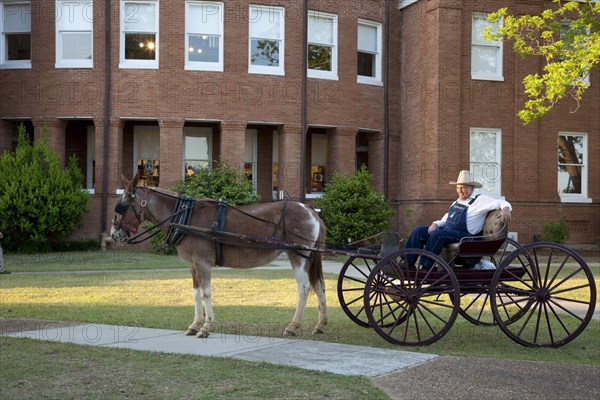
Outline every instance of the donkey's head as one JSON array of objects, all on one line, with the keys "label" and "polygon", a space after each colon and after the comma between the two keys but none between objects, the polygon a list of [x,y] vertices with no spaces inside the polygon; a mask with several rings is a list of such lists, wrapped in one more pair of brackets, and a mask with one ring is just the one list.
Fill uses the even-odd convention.
[{"label": "donkey's head", "polygon": [[138,197],[143,195],[144,190],[147,194],[147,189],[137,187],[138,179],[137,175],[128,183],[126,183],[126,179],[122,177],[123,184],[125,188],[115,207],[115,216],[112,222],[111,235],[114,240],[119,243],[127,241],[131,234],[136,234],[140,226],[144,221],[144,213],[147,203],[145,198]]}]

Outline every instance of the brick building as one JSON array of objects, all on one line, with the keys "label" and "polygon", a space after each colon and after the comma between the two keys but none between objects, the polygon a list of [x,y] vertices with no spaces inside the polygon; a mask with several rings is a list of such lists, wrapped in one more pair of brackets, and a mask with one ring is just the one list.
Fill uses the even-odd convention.
[{"label": "brick building", "polygon": [[[546,221],[558,221],[564,216],[570,224],[573,243],[597,243],[600,233],[600,74],[595,69],[588,78],[591,85],[577,114],[570,114],[571,103],[563,103],[541,120],[525,127],[515,116],[523,101],[521,77],[542,68],[542,59],[521,60],[507,43],[486,42],[477,34],[486,26],[485,14],[504,6],[515,7],[518,12],[539,13],[546,0],[468,1],[432,0],[404,1],[367,0],[338,2],[326,0],[204,1],[188,0],[0,1],[0,151],[14,148],[16,127],[22,121],[35,138],[45,129],[51,146],[65,158],[77,154],[91,198],[92,210],[86,224],[73,237],[98,239],[109,227],[121,177],[140,173],[148,184],[170,189],[185,175],[218,159],[248,172],[261,199],[268,202],[282,193],[294,199],[309,202],[320,193],[334,172],[349,174],[365,163],[374,177],[375,189],[386,194],[398,210],[394,228],[406,230],[405,209],[413,209],[416,223],[428,223],[442,214],[456,194],[447,182],[456,178],[458,170],[472,168],[490,194],[507,198],[514,206],[512,229],[521,242],[530,242]],[[557,156],[560,143],[569,143],[577,159],[574,166]]]}]

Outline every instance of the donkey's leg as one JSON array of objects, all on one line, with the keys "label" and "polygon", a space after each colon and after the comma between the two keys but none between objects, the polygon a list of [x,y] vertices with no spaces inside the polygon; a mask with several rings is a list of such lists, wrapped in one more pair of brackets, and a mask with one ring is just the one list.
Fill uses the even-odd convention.
[{"label": "donkey's leg", "polygon": [[202,299],[199,277],[196,269],[192,264],[191,271],[193,283],[193,294],[195,311],[194,312],[194,319],[193,323],[189,326],[186,332],[186,335],[190,336],[198,334],[204,322],[204,317]]},{"label": "donkey's leg", "polygon": [[[319,281],[314,289],[316,295],[318,300],[319,321],[318,322],[312,333],[315,334],[321,334],[325,332],[324,329],[328,322],[328,315],[326,299],[325,288],[324,281]],[[320,256],[319,254],[315,256]]]},{"label": "donkey's leg", "polygon": [[202,338],[208,337],[215,320],[212,302],[211,273],[211,266],[207,264],[202,263],[199,269],[200,279],[200,292],[199,294],[204,307],[205,318],[204,323],[197,335],[197,337]]},{"label": "donkey's leg", "polygon": [[295,336],[297,328],[301,326],[303,316],[310,290],[310,284],[307,272],[306,271],[306,259],[293,257],[296,259],[289,258],[292,264],[295,279],[297,284],[298,296],[298,302],[293,320],[284,330],[283,334],[286,336]]}]

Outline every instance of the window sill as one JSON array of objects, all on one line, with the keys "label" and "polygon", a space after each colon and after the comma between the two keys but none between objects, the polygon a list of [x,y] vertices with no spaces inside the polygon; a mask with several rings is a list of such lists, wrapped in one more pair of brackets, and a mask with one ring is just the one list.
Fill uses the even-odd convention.
[{"label": "window sill", "polygon": [[148,63],[140,63],[120,62],[119,64],[119,68],[122,69],[159,69],[159,66],[157,60],[156,62]]},{"label": "window sill", "polygon": [[0,69],[30,69],[33,67],[32,66],[31,62],[21,63],[16,63],[6,62],[8,63],[0,64]]},{"label": "window sill", "polygon": [[336,73],[317,71],[312,70],[308,70],[307,75],[308,78],[331,80],[338,81],[339,79],[338,75]]},{"label": "window sill", "polygon": [[189,63],[191,64],[185,64],[184,70],[189,71],[198,71],[219,72],[223,72],[223,68],[222,64],[218,64],[216,63],[212,65],[208,63],[204,64],[193,64]]},{"label": "window sill", "polygon": [[285,76],[285,72],[283,69],[279,68],[267,68],[269,67],[263,68],[251,67],[248,69],[248,73],[251,74],[273,75],[278,76]]},{"label": "window sill", "polygon": [[81,68],[82,69],[93,69],[93,64],[92,62],[88,63],[82,63],[84,62],[80,63],[56,63],[55,66],[56,69]]},{"label": "window sill", "polygon": [[307,193],[305,197],[308,199],[315,199],[323,197],[324,193],[325,192],[315,192],[311,193]]},{"label": "window sill", "polygon": [[593,203],[591,198],[583,197],[584,196],[578,197],[574,197],[560,196],[561,200],[561,203],[578,203],[589,204]]},{"label": "window sill", "polygon": [[494,81],[504,82],[504,77],[502,76],[496,76],[476,75],[472,75],[471,78],[473,80],[477,80]]},{"label": "window sill", "polygon": [[383,87],[384,85],[382,81],[376,78],[375,78],[364,76],[357,75],[357,83]]}]

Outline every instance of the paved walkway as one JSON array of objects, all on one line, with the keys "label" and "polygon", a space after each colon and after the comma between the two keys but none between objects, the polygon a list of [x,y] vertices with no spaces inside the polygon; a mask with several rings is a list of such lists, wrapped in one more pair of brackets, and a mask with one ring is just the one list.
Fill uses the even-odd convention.
[{"label": "paved walkway", "polygon": [[61,325],[63,324],[41,321],[33,330],[29,321],[28,330],[23,331],[19,320],[4,320],[2,333],[6,336],[115,348],[217,357],[227,357],[249,361],[260,361],[346,375],[360,375],[370,377],[380,376],[435,359],[437,355],[404,351],[323,342],[316,340],[308,340],[213,333],[208,338],[200,339],[193,336],[186,336],[182,331],[99,324]]}]

